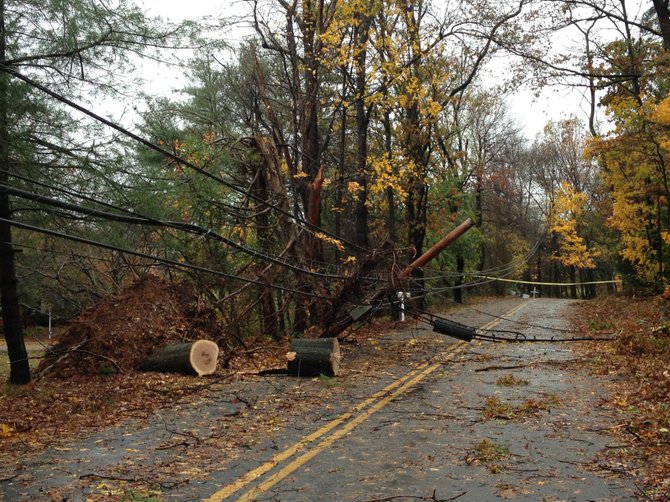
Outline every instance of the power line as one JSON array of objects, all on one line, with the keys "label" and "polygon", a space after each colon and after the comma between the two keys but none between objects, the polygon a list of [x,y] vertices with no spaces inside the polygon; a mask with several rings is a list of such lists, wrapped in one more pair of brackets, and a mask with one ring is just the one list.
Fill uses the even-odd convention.
[{"label": "power line", "polygon": [[187,263],[182,263],[172,259],[158,257],[150,254],[124,248],[72,235],[27,224],[4,218],[0,218],[1,222],[20,228],[89,245],[113,251],[140,257],[158,262],[178,268],[186,268],[214,275],[255,285],[278,290],[312,298],[322,299],[322,296],[312,293],[265,282],[258,280],[247,278],[200,266]]},{"label": "power line", "polygon": [[[234,241],[209,229],[195,224],[161,220],[143,216],[128,210],[124,210],[129,216],[120,215],[82,206],[72,203],[57,200],[49,197],[13,187],[0,183],[0,190],[17,197],[72,211],[113,221],[130,224],[160,226],[177,229],[226,244],[253,257],[262,259],[287,268],[299,273],[322,278],[338,280],[345,279],[345,276],[329,274],[306,269],[269,255]],[[95,199],[87,198],[92,201]]]},{"label": "power line", "polygon": [[[452,320],[445,317],[424,312],[418,309],[407,309],[406,313],[411,316],[428,323],[433,326],[435,332],[470,342],[474,339],[483,341],[494,342],[527,343],[564,343],[586,341],[613,341],[617,338],[611,337],[595,337],[585,336],[563,337],[529,336],[518,331],[506,330],[478,329]],[[551,327],[544,327],[545,330],[564,332],[562,330]],[[502,336],[495,333],[505,333]]]},{"label": "power line", "polygon": [[148,140],[124,128],[48,88],[4,64],[0,62],[0,70],[13,76],[68,106],[119,132],[129,138],[164,156],[190,168],[200,174],[229,188],[234,191],[270,208],[291,219],[311,232],[321,233],[337,240],[363,253],[369,253],[369,250],[361,246],[334,234],[320,227],[316,226],[244,189],[239,187],[185,159],[154,144]]}]

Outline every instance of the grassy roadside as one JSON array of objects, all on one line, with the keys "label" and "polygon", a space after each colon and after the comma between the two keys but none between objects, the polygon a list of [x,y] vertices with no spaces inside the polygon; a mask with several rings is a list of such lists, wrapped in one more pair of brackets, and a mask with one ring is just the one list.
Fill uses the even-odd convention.
[{"label": "grassy roadside", "polygon": [[579,350],[594,373],[617,376],[616,385],[605,405],[614,409],[621,415],[621,426],[613,430],[621,446],[606,451],[604,461],[611,466],[613,471],[622,469],[635,472],[643,481],[648,500],[661,501],[670,501],[670,302],[662,297],[642,299],[608,297],[576,305],[574,316],[579,329],[591,335],[613,335],[615,340],[604,344],[580,346]]},{"label": "grassy roadside", "polygon": [[[0,345],[0,381],[4,383],[8,380],[10,371],[9,358],[6,350],[4,344]],[[34,349],[28,348],[28,356],[31,361],[31,367],[35,366],[38,362],[33,362],[41,358],[44,354],[44,349]]]},{"label": "grassy roadside", "polygon": [[[31,369],[35,367],[38,363],[40,358],[44,355],[45,347],[49,346],[52,342],[48,337],[48,332],[47,328],[35,327],[26,330],[24,334],[26,346],[28,352],[28,356],[31,361]],[[9,361],[4,338],[4,334],[0,332],[0,382],[5,383],[8,379],[10,370]]]}]

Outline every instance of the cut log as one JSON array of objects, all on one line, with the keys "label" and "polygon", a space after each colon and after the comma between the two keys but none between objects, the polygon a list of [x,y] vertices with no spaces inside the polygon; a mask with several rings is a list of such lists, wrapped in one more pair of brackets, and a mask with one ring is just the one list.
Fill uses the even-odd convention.
[{"label": "cut log", "polygon": [[287,374],[294,376],[317,376],[322,375],[331,376],[336,376],[339,374],[341,357],[339,348],[339,344],[336,338],[321,338],[317,339],[293,339],[291,343],[290,350],[287,354]]},{"label": "cut log", "polygon": [[155,350],[148,360],[142,363],[139,368],[141,371],[175,372],[189,374],[197,374],[198,376],[209,375],[215,372],[217,364],[219,348],[215,342],[207,340],[196,340],[198,341],[168,345]]}]

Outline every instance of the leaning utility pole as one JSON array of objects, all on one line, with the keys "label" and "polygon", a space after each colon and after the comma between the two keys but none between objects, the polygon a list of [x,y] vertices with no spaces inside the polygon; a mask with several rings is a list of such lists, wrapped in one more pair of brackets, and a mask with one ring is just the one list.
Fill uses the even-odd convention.
[{"label": "leaning utility pole", "polygon": [[[372,293],[366,298],[356,298],[355,305],[350,298],[347,302],[341,302],[336,315],[331,316],[321,336],[323,338],[337,337],[350,325],[373,310],[375,305],[379,304],[394,294],[398,287],[398,283],[405,281],[409,278],[414,270],[419,269],[427,264],[467,231],[474,226],[474,222],[469,218],[455,228],[427,251],[409,265],[385,287],[379,289]],[[345,284],[343,294],[349,294],[352,288],[350,284]],[[360,283],[360,277],[349,279]],[[368,263],[366,269],[371,269]]]}]

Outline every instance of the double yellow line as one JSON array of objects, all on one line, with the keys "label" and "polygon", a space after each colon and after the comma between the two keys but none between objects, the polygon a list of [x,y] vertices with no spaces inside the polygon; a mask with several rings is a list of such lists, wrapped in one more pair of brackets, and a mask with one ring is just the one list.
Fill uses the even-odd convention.
[{"label": "double yellow line", "polygon": [[[220,502],[230,497],[276,467],[295,456],[311,444],[317,442],[312,448],[299,455],[266,479],[239,497],[237,502],[247,502],[253,500],[302,466],[322,451],[347,434],[364,421],[447,362],[451,360],[467,346],[467,342],[459,341],[450,346],[447,350],[439,354],[398,379],[311,434],[274,456],[269,460],[207,498],[205,502]],[[498,318],[482,327],[489,330],[503,320]],[[505,315],[513,314],[525,305],[523,302]],[[332,431],[331,435],[325,436]]]}]

